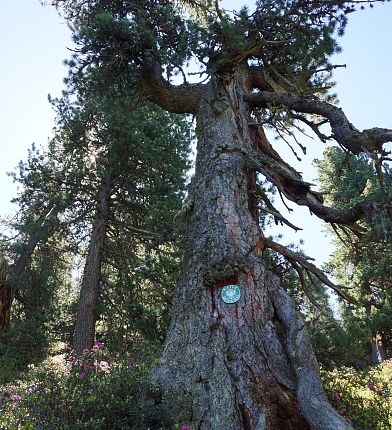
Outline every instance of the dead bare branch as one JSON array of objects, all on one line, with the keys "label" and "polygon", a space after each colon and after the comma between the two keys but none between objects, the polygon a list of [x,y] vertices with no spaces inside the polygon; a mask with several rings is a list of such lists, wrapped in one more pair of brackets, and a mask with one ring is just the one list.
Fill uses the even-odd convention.
[{"label": "dead bare branch", "polygon": [[302,230],[302,228],[297,227],[285,218],[273,205],[266,194],[262,189],[261,187],[257,186],[256,188],[256,192],[261,198],[264,202],[267,207],[262,207],[264,206],[259,207],[261,211],[262,210],[274,216],[276,224],[279,222],[283,224],[285,224],[291,228],[296,231]]},{"label": "dead bare branch", "polygon": [[324,272],[315,266],[315,265],[299,254],[292,251],[286,247],[280,244],[269,239],[265,238],[264,241],[266,247],[275,251],[279,253],[289,260],[289,261],[293,261],[317,277],[321,282],[335,291],[339,296],[352,303],[356,303],[356,300],[346,293],[347,292],[342,291],[341,287],[335,284],[326,276]]},{"label": "dead bare branch", "polygon": [[383,143],[392,142],[392,130],[378,127],[363,130],[362,132],[357,129],[350,123],[342,109],[327,102],[319,99],[313,96],[309,96],[281,91],[279,92],[261,91],[256,94],[250,94],[246,96],[246,100],[252,108],[256,108],[260,107],[267,108],[271,105],[285,107],[296,112],[322,116],[328,120],[332,130],[334,139],[340,144],[355,154],[359,154],[367,151],[370,153],[376,152],[383,153]]}]

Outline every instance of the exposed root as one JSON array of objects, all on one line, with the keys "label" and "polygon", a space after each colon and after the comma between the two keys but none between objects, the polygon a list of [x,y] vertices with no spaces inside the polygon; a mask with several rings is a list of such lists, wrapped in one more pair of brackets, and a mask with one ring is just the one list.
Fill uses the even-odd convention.
[{"label": "exposed root", "polygon": [[277,290],[271,292],[271,297],[276,314],[278,318],[285,328],[287,338],[286,349],[297,379],[297,398],[301,412],[309,424],[312,430],[353,430],[352,426],[345,422],[344,418],[338,414],[330,404],[322,386],[317,361],[311,347],[310,339],[304,323],[295,308],[294,301],[280,286]]}]

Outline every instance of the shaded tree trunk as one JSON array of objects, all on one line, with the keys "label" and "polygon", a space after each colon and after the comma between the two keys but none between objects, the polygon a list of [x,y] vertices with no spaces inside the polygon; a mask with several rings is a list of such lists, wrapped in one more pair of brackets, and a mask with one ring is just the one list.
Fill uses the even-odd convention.
[{"label": "shaded tree trunk", "polygon": [[386,356],[383,344],[383,338],[382,334],[379,333],[375,333],[372,338],[371,345],[371,363],[372,365],[376,365],[381,363],[386,360]]},{"label": "shaded tree trunk", "polygon": [[[371,365],[376,365],[382,363],[386,357],[383,345],[383,337],[379,332],[378,334],[373,327],[371,315],[372,301],[368,300],[365,304],[365,310],[368,329],[371,337],[370,362]],[[372,292],[370,286],[369,282],[364,282],[362,286],[362,292],[364,297],[371,297]]]},{"label": "shaded tree trunk", "polygon": [[0,263],[0,331],[4,331],[8,330],[10,323],[10,315],[13,297],[11,288],[8,284],[9,271],[8,264],[6,260],[2,260]]},{"label": "shaded tree trunk", "polygon": [[[264,243],[254,208],[254,179],[240,148],[254,148],[256,135],[247,125],[252,120],[242,92],[245,85],[240,71],[227,83],[213,79],[201,100],[197,113],[198,148],[195,174],[190,185],[186,217],[185,254],[182,263],[172,310],[172,319],[159,366],[152,372],[152,378],[165,389],[172,387],[184,392],[189,400],[189,419],[192,429],[204,430],[323,429],[335,430],[351,428],[330,405],[321,385],[317,364],[304,325],[296,313],[293,301],[279,286],[277,279],[266,270],[262,255]],[[225,304],[221,297],[222,287],[231,284],[239,285],[242,298],[235,304]]]},{"label": "shaded tree trunk", "polygon": [[104,247],[109,216],[109,205],[111,189],[111,174],[108,174],[104,180],[97,194],[97,199],[96,212],[93,224],[83,275],[77,314],[74,331],[73,344],[74,354],[79,357],[82,353],[83,349],[92,347],[95,339],[96,307],[99,296],[101,273],[102,256]]}]

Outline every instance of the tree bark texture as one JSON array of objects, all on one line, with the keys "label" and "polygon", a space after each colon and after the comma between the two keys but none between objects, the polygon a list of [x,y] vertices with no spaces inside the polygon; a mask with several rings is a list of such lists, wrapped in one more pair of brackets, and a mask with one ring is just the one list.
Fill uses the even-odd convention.
[{"label": "tree bark texture", "polygon": [[109,206],[111,186],[111,178],[109,174],[104,180],[97,194],[97,205],[85,264],[84,268],[77,315],[74,329],[73,346],[75,356],[81,356],[83,349],[92,347],[95,339],[96,307],[99,296],[102,258],[109,216]]},{"label": "tree bark texture", "polygon": [[[279,286],[277,279],[266,270],[262,255],[265,246],[254,206],[254,171],[250,170],[243,149],[251,150],[255,145],[256,131],[247,126],[251,121],[250,112],[244,96],[245,81],[239,70],[230,81],[213,79],[206,87],[196,112],[198,145],[195,174],[190,185],[187,209],[184,219],[186,225],[185,250],[172,309],[172,319],[159,366],[153,371],[152,378],[166,389],[172,387],[184,392],[189,400],[189,419],[192,430],[291,430],[320,429],[337,430],[351,428],[330,405],[321,385],[317,363],[305,328],[294,307],[293,301]],[[235,304],[225,304],[221,297],[222,287],[233,283],[241,288],[241,299]]]}]

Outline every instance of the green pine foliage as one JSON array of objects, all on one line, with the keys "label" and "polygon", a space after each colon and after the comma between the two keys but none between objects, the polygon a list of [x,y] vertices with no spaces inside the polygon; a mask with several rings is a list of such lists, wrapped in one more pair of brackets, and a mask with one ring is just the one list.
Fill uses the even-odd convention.
[{"label": "green pine foliage", "polygon": [[[74,82],[80,78],[80,71],[86,72],[86,65],[100,66],[113,73],[126,70],[129,75],[137,78],[147,54],[153,54],[166,70],[168,76],[177,74],[192,61],[208,74],[215,73],[224,74],[231,70],[230,58],[243,51],[254,51],[255,55],[249,60],[256,65],[262,65],[284,88],[291,81],[290,90],[319,92],[324,87],[329,86],[330,72],[334,69],[328,58],[340,49],[335,36],[343,34],[350,6],[342,8],[338,2],[314,2],[286,0],[257,2],[256,11],[252,14],[244,7],[234,14],[230,14],[209,2],[182,2],[205,12],[203,20],[194,19],[175,1],[135,1],[69,0],[58,3],[60,12],[68,19],[74,31],[74,39],[80,50],[69,63],[71,67],[69,82]],[[284,75],[286,80],[278,79]]]},{"label": "green pine foliage", "polygon": [[[51,100],[57,114],[55,136],[49,143],[48,149],[38,151],[33,147],[26,162],[21,162],[17,171],[11,175],[20,185],[21,191],[14,201],[20,207],[18,215],[9,226],[15,234],[15,238],[2,241],[3,254],[14,262],[24,250],[30,238],[36,234],[39,240],[22,276],[15,280],[18,293],[13,308],[11,331],[3,339],[5,349],[22,342],[19,335],[25,334],[24,346],[42,348],[55,341],[70,342],[77,295],[77,283],[94,216],[98,188],[106,176],[111,175],[110,216],[102,270],[102,296],[97,308],[99,317],[98,334],[108,342],[122,348],[139,339],[149,339],[153,342],[162,342],[167,325],[169,309],[180,253],[173,243],[173,218],[180,208],[184,197],[189,150],[193,134],[190,121],[185,117],[167,113],[151,104],[141,105],[124,76],[109,76],[91,68],[88,74],[79,79],[77,88],[69,86],[63,98]],[[10,354],[7,362],[16,372],[26,365],[25,360],[17,359],[18,367]],[[79,260],[79,268],[74,265]]]},{"label": "green pine foliage", "polygon": [[373,163],[366,155],[357,157],[345,154],[342,150],[336,147],[331,147],[324,152],[324,159],[317,161],[321,190],[326,193],[325,198],[327,204],[340,209],[344,209],[361,202],[370,202],[369,209],[366,217],[360,224],[363,230],[358,234],[347,229],[331,228],[330,232],[334,236],[336,249],[328,266],[340,284],[351,289],[351,293],[359,303],[359,307],[341,302],[341,315],[345,328],[350,336],[356,338],[356,354],[363,359],[369,354],[370,340],[377,332],[384,336],[384,345],[387,349],[387,355],[391,353],[390,337],[392,316],[391,299],[388,289],[392,279],[391,263],[392,257],[391,236],[392,222],[390,215],[389,202],[391,198],[391,172],[388,166],[384,166],[381,184]]},{"label": "green pine foliage", "polygon": [[184,195],[189,150],[192,137],[191,125],[187,118],[167,113],[151,104],[141,105],[121,79],[112,79],[103,87],[96,85],[101,73],[95,71],[88,81],[83,85],[76,102],[66,99],[54,101],[59,113],[59,134],[57,138],[67,156],[81,157],[79,178],[80,190],[79,200],[83,211],[77,218],[84,222],[77,230],[77,242],[88,236],[95,210],[94,197],[91,193],[104,179],[106,174],[111,176],[110,201],[110,213],[102,266],[103,281],[101,287],[102,295],[97,307],[99,317],[98,336],[110,344],[116,343],[118,347],[126,349],[130,342],[142,338],[162,342],[168,322],[168,311],[179,259],[179,251],[173,244],[173,218],[180,208]]}]

